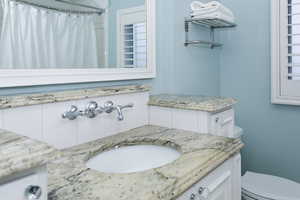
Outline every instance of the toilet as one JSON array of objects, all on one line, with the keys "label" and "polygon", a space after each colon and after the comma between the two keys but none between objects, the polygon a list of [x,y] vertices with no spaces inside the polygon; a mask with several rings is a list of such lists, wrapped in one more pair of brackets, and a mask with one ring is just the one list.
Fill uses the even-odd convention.
[{"label": "toilet", "polygon": [[242,199],[245,200],[300,200],[300,184],[286,179],[273,176],[255,173],[251,172],[247,172],[242,178]]}]

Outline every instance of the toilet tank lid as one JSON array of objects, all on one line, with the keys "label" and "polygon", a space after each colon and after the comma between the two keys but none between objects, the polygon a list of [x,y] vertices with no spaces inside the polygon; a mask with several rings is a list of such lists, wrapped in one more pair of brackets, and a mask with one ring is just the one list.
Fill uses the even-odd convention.
[{"label": "toilet tank lid", "polygon": [[243,189],[249,192],[259,196],[271,199],[278,200],[300,200],[300,184],[286,179],[273,176],[255,173],[251,172],[247,172],[242,178],[242,185]]}]

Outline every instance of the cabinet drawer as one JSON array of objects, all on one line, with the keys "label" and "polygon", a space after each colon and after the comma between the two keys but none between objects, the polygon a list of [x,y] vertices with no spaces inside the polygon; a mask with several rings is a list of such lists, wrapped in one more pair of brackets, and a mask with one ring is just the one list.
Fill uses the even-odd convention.
[{"label": "cabinet drawer", "polygon": [[232,137],[233,135],[234,128],[235,122],[235,118],[234,111],[232,108],[231,110],[225,111],[211,116],[210,131],[211,134],[221,136],[228,137]]},{"label": "cabinet drawer", "polygon": [[47,200],[47,175],[46,168],[42,168],[44,169],[38,169],[33,171],[27,172],[19,176],[8,182],[3,182],[5,183],[0,184],[0,189],[1,199],[12,200],[27,200],[29,199],[27,195],[31,194],[29,193],[36,194],[39,196],[38,193],[41,192],[39,197],[38,200]]}]

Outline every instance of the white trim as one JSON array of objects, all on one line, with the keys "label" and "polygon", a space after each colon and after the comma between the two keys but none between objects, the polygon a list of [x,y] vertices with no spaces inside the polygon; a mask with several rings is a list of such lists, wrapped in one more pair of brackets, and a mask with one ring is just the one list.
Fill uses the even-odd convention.
[{"label": "white trim", "polygon": [[124,80],[145,79],[156,78],[156,0],[146,0],[147,16],[147,68],[139,68],[135,69],[119,68],[95,69],[65,69],[57,70],[59,69],[31,70],[0,70],[0,88],[9,87],[41,85],[55,84],[76,83],[92,82],[109,81]]},{"label": "white trim", "polygon": [[282,32],[280,24],[281,24],[281,10],[280,8],[281,0],[277,0],[279,1],[271,1],[271,102],[274,104],[300,105],[300,97],[286,96],[285,97],[282,93],[282,87],[284,87],[284,85],[281,80],[282,73],[281,64],[282,63],[281,48],[280,42],[282,41],[282,37],[280,33]]},{"label": "white trim", "polygon": [[[102,32],[104,34],[102,35],[104,38],[104,43],[100,43],[104,46],[103,58],[104,56],[103,63],[105,64],[103,64],[99,62],[100,67],[101,66],[108,66],[108,54],[107,56],[108,48],[108,40],[109,42],[108,34],[109,36],[107,27],[108,21],[107,12],[104,13],[104,14],[100,16],[101,20],[97,21],[96,19],[96,24],[95,31],[99,33],[98,31]],[[101,35],[97,35],[97,40],[98,42],[98,37],[102,36]],[[97,42],[97,49],[99,49],[99,45]],[[99,61],[99,57],[98,60]]]}]

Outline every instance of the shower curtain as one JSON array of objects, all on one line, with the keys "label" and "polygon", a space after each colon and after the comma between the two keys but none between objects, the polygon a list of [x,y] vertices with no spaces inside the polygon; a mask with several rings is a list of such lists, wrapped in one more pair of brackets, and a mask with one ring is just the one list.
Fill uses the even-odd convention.
[{"label": "shower curtain", "polygon": [[0,38],[0,69],[38,69],[61,68],[92,68],[98,66],[97,59],[97,49],[94,16],[85,14],[72,14],[43,9],[23,4],[8,0],[1,0],[3,11],[3,20]]}]

